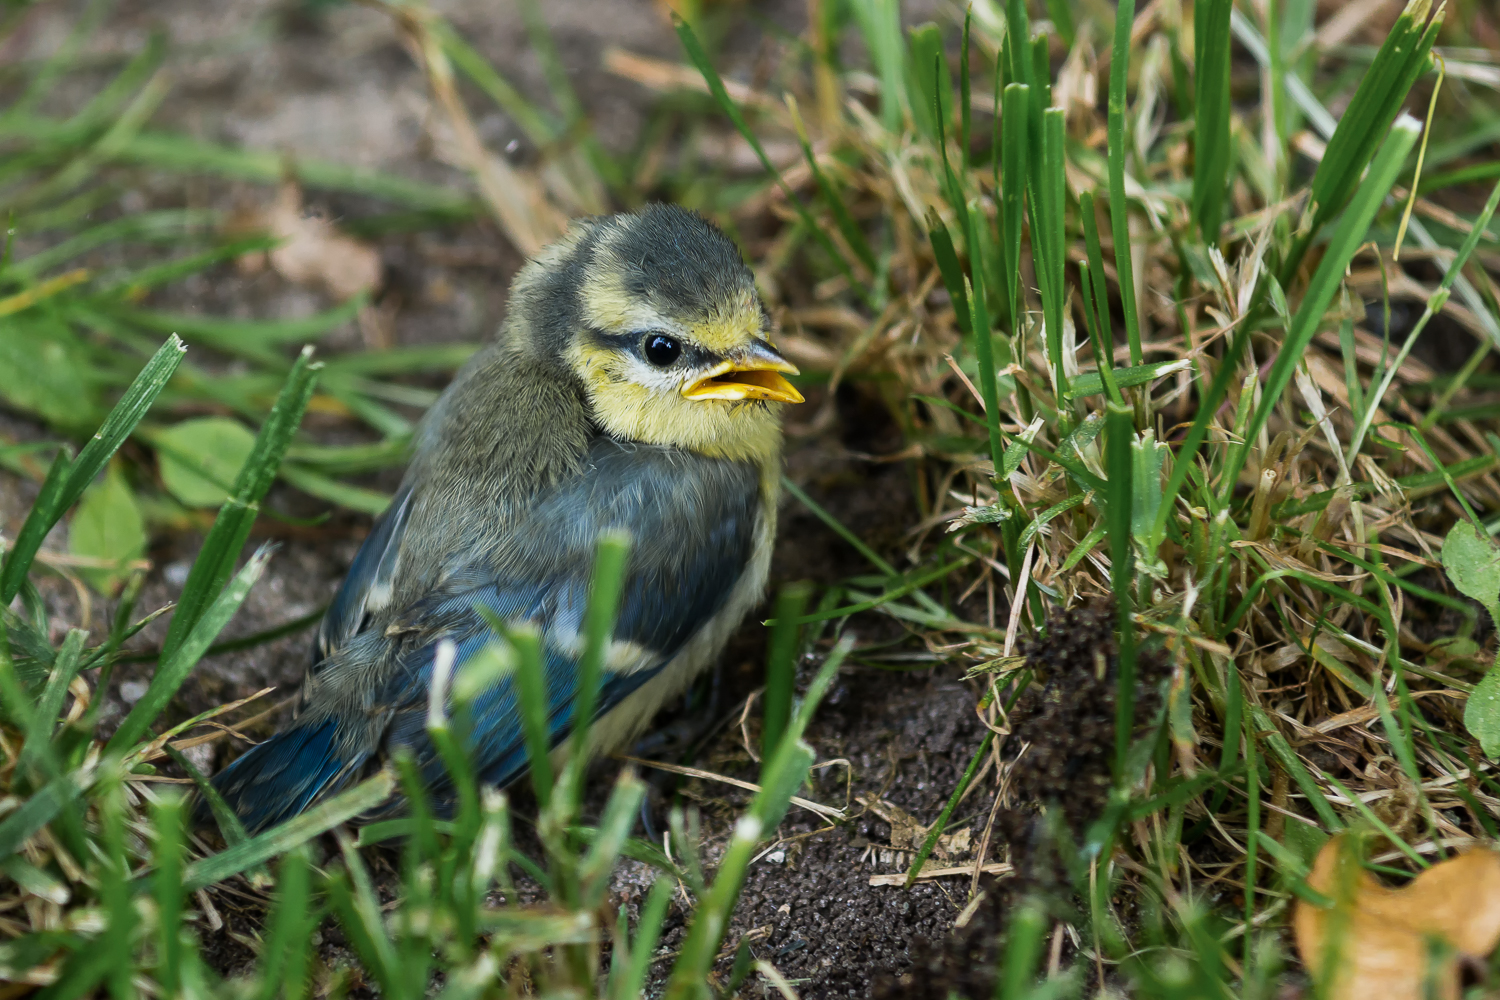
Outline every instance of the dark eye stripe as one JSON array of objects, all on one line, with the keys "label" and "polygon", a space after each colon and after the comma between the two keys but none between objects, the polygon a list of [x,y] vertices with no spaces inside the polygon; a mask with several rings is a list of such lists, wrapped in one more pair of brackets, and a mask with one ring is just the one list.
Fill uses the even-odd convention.
[{"label": "dark eye stripe", "polygon": [[[599,346],[645,359],[644,345],[647,334],[657,334],[661,331],[642,331],[621,334],[609,333],[590,327],[586,333],[587,337]],[[664,334],[678,343],[681,348],[681,361],[693,369],[710,367],[723,360],[720,356],[701,347],[671,334]]]}]

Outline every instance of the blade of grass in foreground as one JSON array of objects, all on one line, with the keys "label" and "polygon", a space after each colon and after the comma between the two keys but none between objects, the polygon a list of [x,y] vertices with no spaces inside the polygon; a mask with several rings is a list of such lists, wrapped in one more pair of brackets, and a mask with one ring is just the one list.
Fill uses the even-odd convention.
[{"label": "blade of grass in foreground", "polygon": [[1055,394],[1059,400],[1067,399],[1069,386],[1065,369],[1063,328],[1066,297],[1065,210],[1065,138],[1063,109],[1049,108],[1042,113],[1042,156],[1035,161],[1034,188],[1039,197],[1032,214],[1038,228],[1033,233],[1033,247],[1044,251],[1037,263],[1037,272],[1043,300],[1045,336]]},{"label": "blade of grass in foreground", "polygon": [[225,588],[171,654],[163,656],[144,695],[135,704],[107,745],[107,750],[120,751],[128,749],[147,733],[151,724],[165,708],[209,646],[238,610],[253,584],[257,581],[270,557],[270,549],[262,547],[251,558],[229,586]]},{"label": "blade of grass in foreground", "polygon": [[288,999],[304,996],[304,979],[313,912],[310,884],[311,861],[306,846],[300,846],[287,853],[278,867],[277,891],[266,926],[266,939],[256,1000],[273,1000],[281,988]]},{"label": "blade of grass in foreground", "polygon": [[[572,720],[572,744],[569,767],[575,774],[575,779],[567,784],[571,793],[582,796],[582,770],[586,765],[586,746],[596,707],[624,583],[631,542],[628,535],[621,531],[606,531],[600,535],[594,557],[588,604],[583,622],[584,648],[578,662],[577,682]],[[576,799],[567,809],[568,817],[576,815]]]},{"label": "blade of grass in foreground", "polygon": [[803,615],[812,588],[807,583],[797,583],[781,588],[776,605],[776,621],[768,647],[765,690],[763,706],[762,760],[767,763],[771,760],[790,721],[796,669],[796,654],[800,629],[793,621]]},{"label": "blade of grass in foreground", "polygon": [[665,1000],[684,1000],[701,994],[756,847],[766,833],[774,833],[793,796],[805,780],[815,756],[801,738],[817,706],[828,689],[854,642],[846,636],[834,647],[814,678],[799,712],[763,772],[764,782],[745,815],[739,818],[712,885],[699,903],[665,992]]},{"label": "blade of grass in foreground", "polygon": [[[621,953],[617,951],[611,970],[615,988],[611,991],[610,1000],[636,1000],[644,995],[644,987],[660,934],[661,927],[674,890],[673,882],[665,878],[659,878],[652,885],[642,909],[635,940],[631,945],[626,966],[620,964]],[[614,979],[615,969],[622,969],[618,977]]]},{"label": "blade of grass in foreground", "polygon": [[1311,183],[1311,221],[1293,246],[1278,275],[1283,287],[1290,286],[1292,278],[1322,226],[1333,219],[1354,192],[1367,164],[1400,110],[1414,82],[1429,64],[1428,57],[1442,21],[1441,13],[1424,27],[1430,8],[1430,0],[1410,0],[1385,40],[1333,133]]},{"label": "blade of grass in foreground", "polygon": [[259,504],[274,481],[293,436],[298,430],[316,385],[320,365],[311,362],[311,347],[302,350],[256,439],[189,572],[162,646],[162,660],[172,657],[227,582],[259,513]]},{"label": "blade of grass in foreground", "polygon": [[182,797],[173,790],[161,795],[154,809],[156,840],[154,855],[156,870],[154,885],[157,910],[159,959],[157,968],[163,995],[170,996],[176,995],[182,964],[182,936],[181,917],[184,892],[182,881],[184,846],[183,822],[185,818]]},{"label": "blade of grass in foreground", "polygon": [[188,866],[184,875],[184,882],[190,892],[208,886],[293,849],[385,801],[395,788],[395,776],[385,769],[371,778],[278,826],[259,834],[242,844],[199,860]]},{"label": "blade of grass in foreground", "polygon": [[1135,628],[1133,619],[1134,589],[1134,553],[1132,539],[1133,468],[1134,460],[1132,445],[1135,439],[1132,410],[1123,404],[1109,403],[1106,416],[1107,510],[1111,548],[1111,582],[1118,622],[1118,652],[1116,704],[1116,735],[1114,761],[1116,783],[1123,783],[1126,777],[1125,763],[1134,724],[1135,678]]}]

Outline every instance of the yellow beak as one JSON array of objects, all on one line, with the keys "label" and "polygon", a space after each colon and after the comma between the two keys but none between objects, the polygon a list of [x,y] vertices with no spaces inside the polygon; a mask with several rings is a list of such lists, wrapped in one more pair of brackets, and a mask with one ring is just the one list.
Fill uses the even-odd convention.
[{"label": "yellow beak", "polygon": [[711,399],[737,401],[752,400],[798,403],[804,402],[804,396],[780,373],[799,374],[799,369],[769,347],[756,343],[750,348],[702,373],[696,380],[685,385],[681,392],[687,398],[697,400]]}]

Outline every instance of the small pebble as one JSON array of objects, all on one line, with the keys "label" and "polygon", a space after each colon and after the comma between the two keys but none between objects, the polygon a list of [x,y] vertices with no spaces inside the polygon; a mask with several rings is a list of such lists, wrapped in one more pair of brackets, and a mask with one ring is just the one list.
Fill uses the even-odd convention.
[{"label": "small pebble", "polygon": [[140,700],[148,690],[148,684],[143,681],[125,681],[120,686],[120,697],[126,704],[133,704]]}]

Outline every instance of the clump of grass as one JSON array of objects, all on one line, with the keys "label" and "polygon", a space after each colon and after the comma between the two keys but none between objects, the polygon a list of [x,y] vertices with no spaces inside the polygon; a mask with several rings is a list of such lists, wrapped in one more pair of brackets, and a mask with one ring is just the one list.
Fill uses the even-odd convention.
[{"label": "clump of grass", "polygon": [[[1104,101],[1084,102],[1095,38],[1112,34],[1081,7],[1053,23],[1069,42],[1034,33],[1025,3],[977,6],[947,37],[962,47],[951,61],[928,26],[903,35],[895,6],[853,0],[851,26],[869,51],[878,100],[822,47],[782,70],[776,86],[840,111],[811,122],[756,93],[736,108],[711,68],[707,86],[746,139],[795,128],[807,162],[802,189],[773,178],[792,205],[809,261],[828,277],[866,268],[863,288],[819,292],[868,304],[868,332],[841,337],[817,302],[788,297],[776,304],[807,356],[839,356],[838,375],[894,371],[906,391],[885,396],[917,459],[918,507],[950,532],[922,538],[900,570],[868,552],[883,581],[847,590],[854,602],[800,620],[836,620],[872,608],[898,618],[985,684],[987,718],[1006,734],[1006,712],[1044,664],[1012,655],[1022,629],[1045,629],[1045,612],[1108,596],[1119,613],[1114,792],[1089,823],[1074,818],[1076,904],[1042,899],[1016,916],[1002,994],[1033,995],[1036,927],[1090,926],[1092,942],[1035,995],[1079,989],[1084,970],[1131,981],[1139,995],[1168,997],[1176,956],[1192,955],[1199,995],[1257,995],[1281,968],[1275,937],[1313,853],[1330,833],[1371,823],[1407,872],[1493,834],[1498,810],[1480,749],[1460,718],[1484,664],[1471,639],[1475,615],[1431,573],[1433,538],[1454,521],[1500,505],[1489,476],[1500,441],[1446,408],[1476,383],[1478,360],[1437,381],[1410,358],[1431,318],[1445,314],[1491,344],[1496,316],[1491,271],[1474,250],[1494,241],[1491,204],[1465,215],[1428,202],[1415,211],[1437,278],[1392,252],[1423,123],[1401,111],[1428,109],[1412,88],[1433,75],[1433,43],[1455,28],[1423,1],[1407,5],[1383,40],[1341,76],[1314,72],[1311,7],[1274,4],[1261,25],[1212,0],[1195,4],[1191,47],[1175,14],[1118,5]],[[1367,333],[1361,303],[1399,285],[1427,309],[1397,344]],[[1240,113],[1231,101],[1232,36],[1263,68],[1262,112]],[[1009,621],[926,596],[941,582],[945,593],[1002,592]],[[1171,664],[1169,680],[1140,690],[1132,667],[1138,646]],[[852,218],[866,222],[833,260],[812,232],[842,233]],[[1367,803],[1408,796],[1417,806],[1398,824]],[[1163,705],[1148,736],[1134,731],[1137,698]],[[970,131],[981,108],[994,138],[986,157]],[[1245,896],[1241,910],[1216,909],[1214,899],[1231,885]],[[1148,920],[1114,914],[1108,900],[1125,894]],[[1161,125],[1163,95],[1176,91],[1180,123]],[[1480,114],[1491,100],[1471,92],[1451,112]],[[1447,614],[1460,635],[1435,637],[1425,623]],[[1009,759],[1022,749],[1003,735],[993,741]],[[1335,98],[1349,107],[1338,121],[1325,108]],[[976,49],[987,79],[969,80]],[[1449,289],[1469,287],[1460,313]],[[1148,939],[1164,957],[1141,957]]]}]

